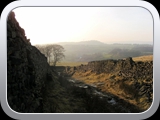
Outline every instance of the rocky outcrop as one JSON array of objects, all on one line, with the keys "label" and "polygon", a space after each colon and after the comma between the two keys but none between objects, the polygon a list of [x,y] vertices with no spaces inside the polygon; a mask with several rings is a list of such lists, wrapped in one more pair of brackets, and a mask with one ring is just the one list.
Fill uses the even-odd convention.
[{"label": "rocky outcrop", "polygon": [[45,87],[45,83],[47,80],[51,80],[56,81],[52,72],[50,69],[50,67],[47,62],[47,58],[42,54],[40,52],[37,48],[31,45],[30,41],[26,38],[24,29],[21,28],[15,18],[15,16],[14,12],[11,12],[8,17],[7,24],[7,95],[8,103],[11,108],[12,109],[17,112],[28,113],[43,112],[43,88]]}]

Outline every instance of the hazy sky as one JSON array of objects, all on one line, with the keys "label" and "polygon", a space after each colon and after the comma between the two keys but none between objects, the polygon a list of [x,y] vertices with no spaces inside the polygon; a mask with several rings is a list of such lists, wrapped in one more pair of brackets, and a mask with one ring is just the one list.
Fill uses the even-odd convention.
[{"label": "hazy sky", "polygon": [[37,44],[51,43],[60,42],[72,42],[92,40],[98,40],[109,44],[112,43],[135,43],[139,44],[144,43],[153,43],[153,20],[151,15],[149,11],[143,8],[139,7],[20,7],[13,10],[15,12],[16,18],[19,23],[21,27],[25,29],[26,36],[30,39],[32,45]]}]

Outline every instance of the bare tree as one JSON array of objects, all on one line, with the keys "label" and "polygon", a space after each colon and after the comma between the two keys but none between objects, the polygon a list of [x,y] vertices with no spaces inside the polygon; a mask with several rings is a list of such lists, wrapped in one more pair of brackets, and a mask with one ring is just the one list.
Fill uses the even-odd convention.
[{"label": "bare tree", "polygon": [[54,58],[53,61],[53,66],[55,66],[57,62],[61,61],[65,56],[64,53],[65,50],[64,50],[63,46],[59,45],[52,45],[52,53]]},{"label": "bare tree", "polygon": [[65,56],[64,53],[65,50],[64,50],[63,46],[54,44],[47,44],[45,45],[36,45],[34,46],[38,48],[36,49],[39,49],[41,53],[43,53],[47,58],[48,63],[50,64],[52,60],[51,59],[52,55],[53,57],[53,66],[55,66],[57,62],[61,61]]},{"label": "bare tree", "polygon": [[50,60],[52,51],[52,46],[48,44],[44,44],[46,45],[36,45],[34,46],[38,48],[36,49],[39,49],[41,53],[45,55],[47,58],[48,63],[50,64]]},{"label": "bare tree", "polygon": [[44,50],[45,54],[47,57],[48,62],[50,65],[50,60],[52,52],[52,46],[48,44],[49,45],[45,45]]}]

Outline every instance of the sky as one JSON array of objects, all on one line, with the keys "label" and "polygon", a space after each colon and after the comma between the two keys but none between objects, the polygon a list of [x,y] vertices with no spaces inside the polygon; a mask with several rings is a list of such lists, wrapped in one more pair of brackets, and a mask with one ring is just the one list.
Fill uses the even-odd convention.
[{"label": "sky", "polygon": [[63,42],[75,42],[93,40],[97,40],[109,44],[115,43],[132,44],[153,44],[153,19],[151,13],[147,9],[140,7],[18,7],[13,10],[16,16],[15,16],[21,27],[25,30],[26,36],[30,41],[32,45],[41,44],[45,44]]}]

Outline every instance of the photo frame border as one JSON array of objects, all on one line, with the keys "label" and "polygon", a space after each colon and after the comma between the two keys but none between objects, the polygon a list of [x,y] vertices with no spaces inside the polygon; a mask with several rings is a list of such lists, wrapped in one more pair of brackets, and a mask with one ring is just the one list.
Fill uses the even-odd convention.
[{"label": "photo frame border", "polygon": [[[158,92],[160,89],[159,84],[160,86],[160,79],[159,81],[160,76],[159,71],[160,71],[160,67],[159,60],[160,62],[160,57],[159,53],[160,49],[159,44],[160,46],[160,34],[157,32],[160,31],[160,26],[159,15],[155,7],[151,4],[145,1],[133,0],[120,0],[116,0],[111,1],[107,0],[81,0],[77,1],[73,0],[45,0],[41,1],[35,0],[34,1],[28,0],[23,0],[19,1],[16,1],[12,2],[5,7],[1,15],[0,28],[1,34],[0,39],[1,37],[0,52],[1,56],[0,69],[0,77],[1,75],[0,86],[1,90],[0,91],[1,105],[5,113],[12,118],[27,120],[30,119],[48,120],[49,119],[70,120],[75,119],[77,120],[86,119],[98,120],[103,119],[120,119],[124,120],[125,119],[136,120],[145,119],[153,115],[159,107],[160,95]],[[119,7],[117,6],[124,7],[142,7],[148,10],[152,15],[154,23],[153,26],[153,32],[154,30],[153,37],[153,82],[153,101],[151,107],[147,110],[141,113],[19,113],[12,110],[9,106],[7,100],[7,26],[6,26],[8,14],[14,9],[18,7],[64,7],[62,6],[72,7],[70,6],[79,7],[89,6],[92,7],[102,7],[100,6],[107,7]]]}]

